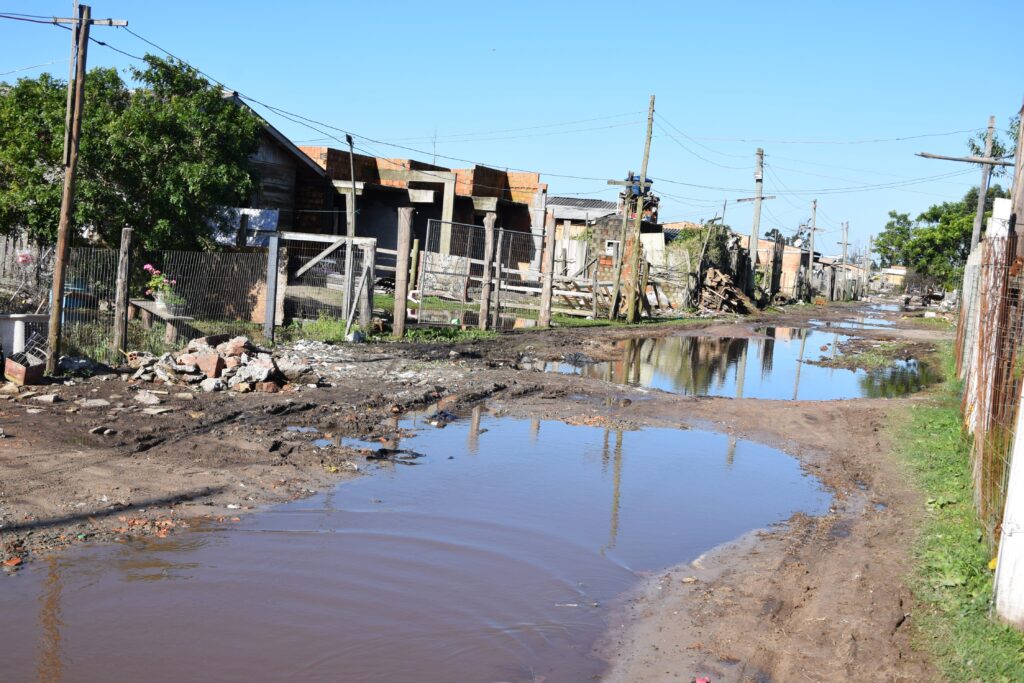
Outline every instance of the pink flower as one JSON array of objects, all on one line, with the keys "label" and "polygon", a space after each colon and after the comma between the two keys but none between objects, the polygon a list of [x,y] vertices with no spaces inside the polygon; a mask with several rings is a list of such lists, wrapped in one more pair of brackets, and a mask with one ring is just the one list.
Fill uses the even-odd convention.
[{"label": "pink flower", "polygon": [[170,281],[171,286],[172,285],[176,285],[177,281],[178,280],[174,279]]},{"label": "pink flower", "polygon": [[161,271],[157,270],[152,270],[152,274],[155,276],[159,276],[161,273]]},{"label": "pink flower", "polygon": [[144,270],[148,272],[152,272],[154,271],[154,267],[150,264],[146,263],[143,267],[143,271]]},{"label": "pink flower", "polygon": [[147,289],[145,293],[146,293],[147,297],[148,296],[152,295],[153,291],[151,289]]}]

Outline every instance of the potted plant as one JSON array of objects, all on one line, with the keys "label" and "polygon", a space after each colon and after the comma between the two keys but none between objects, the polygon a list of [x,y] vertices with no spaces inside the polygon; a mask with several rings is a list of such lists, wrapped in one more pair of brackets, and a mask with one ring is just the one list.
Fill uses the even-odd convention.
[{"label": "potted plant", "polygon": [[173,290],[178,281],[163,273],[150,264],[144,264],[143,269],[150,274],[150,278],[146,285],[146,296],[152,296],[157,306],[172,315],[178,315],[183,310],[185,302],[184,298]]}]

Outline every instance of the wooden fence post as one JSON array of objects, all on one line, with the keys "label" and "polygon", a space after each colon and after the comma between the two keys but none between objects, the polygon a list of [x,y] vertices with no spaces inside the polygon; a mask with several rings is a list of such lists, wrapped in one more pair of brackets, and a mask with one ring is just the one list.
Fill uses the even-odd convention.
[{"label": "wooden fence post", "polygon": [[375,277],[375,264],[376,240],[363,247],[363,271],[366,275],[366,282],[359,300],[359,322],[364,335],[368,335],[372,319]]},{"label": "wooden fence post", "polygon": [[[482,284],[478,326],[480,330],[487,330],[488,322],[490,311],[490,303],[492,288],[492,263],[494,256],[494,228],[497,216],[494,212],[488,212],[484,219],[484,227],[485,235],[483,261]],[[497,274],[500,280],[500,269]]]},{"label": "wooden fence post", "polygon": [[413,213],[413,207],[399,207],[398,212],[398,223],[396,253],[394,302],[392,336],[396,338],[402,338],[405,333],[405,329],[409,284],[409,257],[412,227]]},{"label": "wooden fence post", "polygon": [[418,289],[419,283],[419,266],[420,244],[418,237],[412,241],[411,263],[409,271],[409,286],[410,290],[414,290]]},{"label": "wooden fence post", "polygon": [[591,276],[592,292],[592,319],[597,320],[598,316],[598,291],[599,287],[598,278],[598,261],[595,260]]},{"label": "wooden fence post", "polygon": [[553,212],[548,212],[545,221],[545,232],[544,251],[542,259],[542,287],[540,307],[537,324],[541,327],[549,327],[551,320],[552,297],[554,262],[555,238],[555,218]]},{"label": "wooden fence post", "polygon": [[274,343],[277,303],[277,291],[279,272],[279,234],[275,232],[269,235],[268,242],[267,264],[266,297],[264,324],[264,336],[270,343]]},{"label": "wooden fence post", "polygon": [[494,298],[492,324],[494,329],[499,329],[501,305],[500,307],[500,299],[503,279],[504,237],[505,233],[504,228],[499,228],[496,238],[496,243],[495,248],[496,252],[494,265],[495,271],[494,275],[496,282],[493,292],[493,300]]},{"label": "wooden fence post", "polygon": [[129,299],[129,293],[131,250],[133,239],[133,228],[128,228],[122,229],[118,265],[116,288],[113,347],[115,351],[126,352]]}]

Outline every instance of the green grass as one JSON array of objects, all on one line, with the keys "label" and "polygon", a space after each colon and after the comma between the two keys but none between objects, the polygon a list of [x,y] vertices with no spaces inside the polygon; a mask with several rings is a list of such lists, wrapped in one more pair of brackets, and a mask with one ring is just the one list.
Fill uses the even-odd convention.
[{"label": "green grass", "polygon": [[[455,327],[412,327],[406,329],[405,337],[400,341],[418,343],[435,343],[439,342],[454,343],[498,338],[498,333],[492,330],[462,329]],[[370,336],[369,341],[380,342],[392,342],[399,341],[394,339],[388,334],[380,334]]]},{"label": "green grass", "polygon": [[[915,549],[915,568],[909,583],[920,607],[914,616],[916,644],[932,652],[939,669],[952,681],[976,681],[995,682],[1024,680],[1024,634],[997,622],[990,615],[993,593],[993,573],[989,568],[990,552],[973,503],[969,458],[969,440],[962,434],[958,384],[948,380],[938,391],[934,400],[926,404],[916,404],[892,425],[895,443],[902,444],[901,452],[926,496],[927,516]],[[947,377],[956,377],[948,344],[942,353]]]}]

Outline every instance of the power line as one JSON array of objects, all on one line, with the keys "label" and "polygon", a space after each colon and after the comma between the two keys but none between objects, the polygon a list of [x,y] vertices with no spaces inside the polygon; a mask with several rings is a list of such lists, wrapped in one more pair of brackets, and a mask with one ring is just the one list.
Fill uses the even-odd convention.
[{"label": "power line", "polygon": [[[659,114],[656,114],[668,125],[677,132],[688,140],[701,147],[713,153],[728,157],[737,158],[748,158],[749,154],[735,154],[723,152],[715,149],[702,143],[697,139],[690,136]],[[731,169],[735,167],[727,167]],[[745,169],[746,167],[741,167]]]},{"label": "power line", "polygon": [[19,68],[4,72],[0,72],[0,76],[4,76],[12,74],[31,70],[42,67],[60,63],[65,63],[71,60],[66,58],[38,64]]},{"label": "power line", "polygon": [[729,166],[719,163],[702,156],[686,146],[674,136],[662,125],[658,119],[655,119],[655,125],[661,130],[673,141],[684,150],[693,156],[705,162],[724,169],[742,170],[748,167]]},{"label": "power line", "polygon": [[451,134],[437,136],[406,138],[400,138],[396,141],[403,142],[423,142],[435,140],[443,140],[447,138],[456,138],[497,134],[563,126],[611,119],[643,114],[643,110],[624,113],[558,123],[542,124],[538,125],[496,130],[483,132]]},{"label": "power line", "polygon": [[939,137],[978,132],[985,129],[979,128],[970,128],[961,130],[938,133],[931,133],[888,138],[861,139],[849,140],[815,140],[781,139],[736,138],[716,137],[702,137],[696,138],[701,140],[731,142],[769,144],[798,144],[821,145],[849,145],[881,143],[902,141],[933,137]]}]

